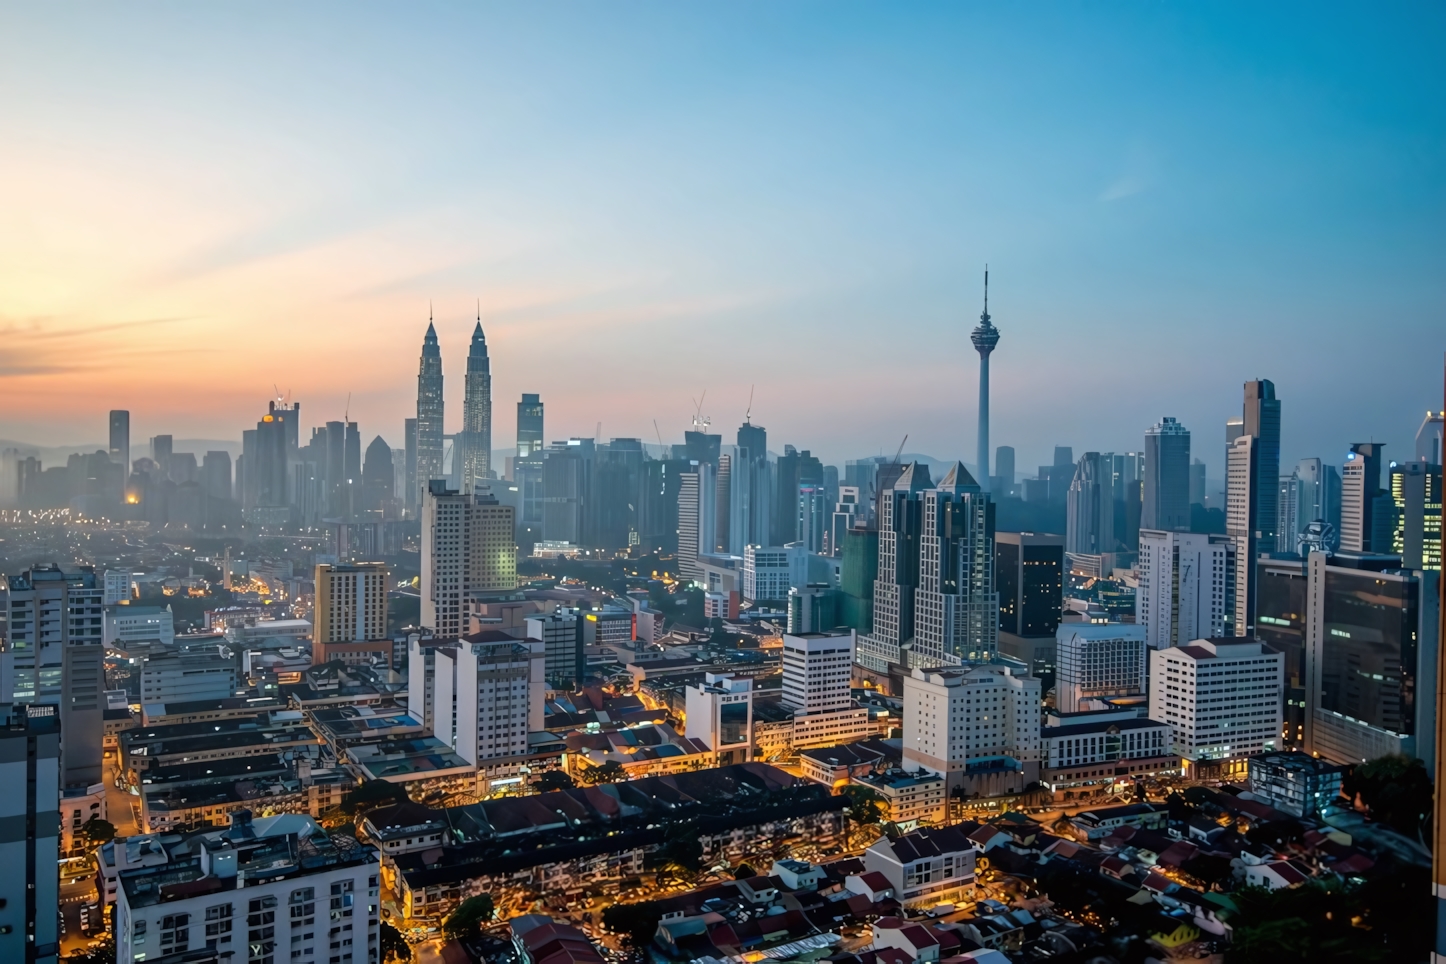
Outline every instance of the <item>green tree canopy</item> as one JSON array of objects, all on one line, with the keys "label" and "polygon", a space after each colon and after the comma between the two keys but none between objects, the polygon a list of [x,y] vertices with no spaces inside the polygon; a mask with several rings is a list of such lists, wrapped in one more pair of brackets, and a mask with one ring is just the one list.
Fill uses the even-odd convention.
[{"label": "green tree canopy", "polygon": [[442,930],[446,937],[457,940],[469,940],[478,936],[483,924],[491,921],[494,913],[493,898],[488,894],[482,894],[467,899],[454,910],[443,923]]},{"label": "green tree canopy", "polygon": [[381,960],[386,961],[394,959],[405,962],[411,961],[413,956],[411,947],[397,928],[388,921],[382,921],[379,928],[380,938],[379,945]]},{"label": "green tree canopy", "polygon": [[89,848],[99,847],[115,838],[117,832],[115,826],[97,816],[92,816],[81,827],[79,833]]},{"label": "green tree canopy", "polygon": [[1373,818],[1407,836],[1424,842],[1430,835],[1433,785],[1422,761],[1402,755],[1388,755],[1357,765],[1343,783],[1343,789],[1347,796],[1358,797],[1368,807]]},{"label": "green tree canopy", "polygon": [[571,789],[577,785],[569,775],[560,770],[548,770],[542,774],[537,784],[539,792],[544,792]]},{"label": "green tree canopy", "polygon": [[602,923],[611,931],[622,934],[626,943],[637,950],[646,947],[652,942],[661,918],[660,902],[652,901],[609,905],[602,913]]}]

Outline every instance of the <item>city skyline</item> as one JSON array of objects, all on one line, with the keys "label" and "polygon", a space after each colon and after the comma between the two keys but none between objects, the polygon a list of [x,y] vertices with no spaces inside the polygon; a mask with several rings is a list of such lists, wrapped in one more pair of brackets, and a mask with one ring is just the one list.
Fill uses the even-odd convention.
[{"label": "city skyline", "polygon": [[[769,12],[762,40],[751,18],[714,9],[549,23],[496,9],[399,21],[376,9],[348,24],[325,77],[312,72],[316,47],[338,23],[328,8],[242,18],[212,10],[158,32],[145,14],[100,14],[82,31],[40,10],[4,14],[0,84],[27,95],[0,103],[0,198],[12,215],[0,229],[2,438],[46,445],[105,443],[104,411],[130,410],[134,435],[237,440],[275,390],[291,391],[318,421],[350,416],[400,449],[427,301],[435,303],[446,384],[460,387],[479,296],[499,406],[534,391],[548,400],[550,437],[603,435],[679,442],[704,388],[714,425],[732,430],[753,398],[752,421],[833,463],[907,447],[943,460],[973,455],[977,376],[969,340],[984,262],[993,272],[992,312],[1005,337],[992,360],[991,443],[1015,446],[1024,476],[1059,442],[1087,450],[1139,451],[1145,429],[1168,414],[1189,428],[1213,479],[1223,478],[1224,426],[1244,381],[1271,378],[1284,401],[1281,460],[1342,459],[1352,441],[1385,440],[1387,459],[1403,454],[1435,392],[1434,361],[1410,346],[1439,325],[1442,185],[1434,59],[1413,55],[1442,37],[1441,15],[1429,8],[1323,20],[1272,9],[1241,32],[1228,11],[1154,10],[1098,21],[1061,9],[1029,23],[1006,11],[927,8],[908,22],[851,7]],[[754,365],[715,361],[718,338],[756,346]],[[390,87],[366,80],[376,57],[393,64]],[[494,418],[494,448],[510,448],[513,424]],[[462,392],[454,391],[445,431],[461,429]],[[1338,382],[1405,388],[1340,393]],[[626,362],[635,378],[596,377]],[[149,106],[120,116],[114,98]]]}]

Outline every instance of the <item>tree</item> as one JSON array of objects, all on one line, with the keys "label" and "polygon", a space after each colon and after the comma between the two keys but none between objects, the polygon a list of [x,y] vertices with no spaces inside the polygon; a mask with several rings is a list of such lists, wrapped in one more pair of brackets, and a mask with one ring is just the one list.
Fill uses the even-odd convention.
[{"label": "tree", "polygon": [[697,872],[702,865],[703,849],[695,828],[688,821],[677,825],[669,830],[668,837],[658,855],[660,864],[677,868],[689,872]]},{"label": "tree", "polygon": [[632,948],[639,949],[647,947],[652,941],[661,918],[660,903],[653,900],[626,904],[613,904],[603,910],[601,921],[609,930],[624,935],[625,942]]},{"label": "tree", "polygon": [[1370,811],[1374,819],[1415,840],[1423,842],[1428,838],[1432,809],[1433,785],[1422,761],[1402,755],[1387,755],[1358,765],[1342,784],[1346,796],[1359,799]]},{"label": "tree", "polygon": [[749,864],[745,862],[739,864],[734,873],[735,879],[741,880],[757,876],[757,871]]},{"label": "tree", "polygon": [[841,788],[840,793],[851,801],[847,817],[858,826],[876,825],[882,822],[884,815],[880,796],[870,788],[856,785],[849,785]]},{"label": "tree", "polygon": [[1259,824],[1251,828],[1245,835],[1250,842],[1279,847],[1302,839],[1305,831],[1303,825],[1296,819],[1288,817]]},{"label": "tree", "polygon": [[116,835],[116,828],[109,822],[101,819],[97,816],[92,816],[80,828],[79,833],[88,849],[94,849],[114,839]]},{"label": "tree", "polygon": [[383,806],[410,802],[404,786],[383,780],[368,780],[346,794],[339,809],[345,815],[356,818],[373,809]]},{"label": "tree", "polygon": [[547,792],[560,790],[573,789],[576,785],[572,778],[560,770],[549,770],[543,773],[537,784],[538,792]]},{"label": "tree", "polygon": [[405,962],[410,962],[413,956],[410,944],[405,939],[398,929],[388,921],[382,921],[380,925],[380,939],[379,944],[381,960],[385,961],[395,959]]},{"label": "tree", "polygon": [[489,894],[482,894],[467,899],[454,910],[443,923],[442,932],[448,938],[462,941],[471,940],[480,934],[481,926],[492,919],[494,912],[493,900]]}]

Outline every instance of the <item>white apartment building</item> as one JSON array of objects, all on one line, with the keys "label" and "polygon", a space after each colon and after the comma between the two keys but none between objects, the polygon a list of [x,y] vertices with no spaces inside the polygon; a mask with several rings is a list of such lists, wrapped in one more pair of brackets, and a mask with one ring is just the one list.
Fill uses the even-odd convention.
[{"label": "white apartment building", "polygon": [[131,598],[134,581],[132,572],[121,570],[104,570],[103,575],[103,605],[112,606]]},{"label": "white apartment building", "polygon": [[1085,701],[1146,693],[1149,677],[1145,625],[1117,623],[1061,623],[1056,632],[1056,710],[1062,714],[1085,711]]},{"label": "white apartment building", "polygon": [[175,637],[173,615],[170,607],[127,605],[115,605],[106,607],[103,619],[103,644],[131,652],[138,644],[158,644],[164,647],[173,646]]},{"label": "white apartment building", "polygon": [[868,734],[868,710],[853,704],[851,694],[852,667],[857,640],[854,631],[845,632],[784,634],[783,659],[782,705],[793,713],[792,744],[794,749],[834,745],[865,738]]},{"label": "white apartment building", "polygon": [[435,649],[434,694],[434,736],[453,747],[460,757],[482,768],[487,761],[525,756],[528,748],[528,733],[542,728],[546,687],[544,675],[545,654],[542,642],[516,640],[496,631],[487,631],[460,639],[455,649]]},{"label": "white apartment building", "polygon": [[1178,773],[1181,759],[1173,753],[1173,733],[1170,725],[1147,718],[1120,718],[1117,712],[1069,714],[1058,726],[1046,726],[1041,733],[1041,781],[1055,791],[1083,787],[1108,787],[1140,778]]},{"label": "white apartment building", "polygon": [[1146,642],[1152,650],[1185,645],[1194,639],[1224,636],[1234,632],[1235,620],[1237,554],[1235,546],[1227,536],[1140,529],[1138,569],[1140,581],[1136,596],[1136,624],[1146,627]]},{"label": "white apartment building", "polygon": [[903,715],[903,768],[911,771],[925,769],[945,777],[951,792],[956,787],[993,794],[1018,789],[1037,779],[1040,759],[1041,685],[1022,664],[1002,661],[929,670],[915,669],[904,678]]},{"label": "white apartment building", "polygon": [[718,766],[749,762],[753,743],[752,724],[752,692],[751,679],[723,674],[706,673],[702,682],[687,686],[685,697],[685,737],[700,740],[716,755]]},{"label": "white apartment building", "polygon": [[743,576],[743,599],[749,603],[787,600],[790,588],[806,586],[808,581],[808,550],[803,543],[798,542],[779,547],[747,546],[744,551]]},{"label": "white apartment building", "polygon": [[1236,637],[1198,639],[1185,646],[1152,651],[1148,717],[1171,726],[1174,752],[1192,764],[1208,761],[1232,761],[1280,749],[1283,714],[1284,655],[1259,642]]},{"label": "white apartment building", "polygon": [[885,836],[868,848],[862,859],[867,872],[881,872],[892,887],[900,903],[906,907],[929,907],[942,903],[961,903],[972,894],[975,881],[977,850],[960,826],[917,829],[892,840]]},{"label": "white apartment building", "polygon": [[332,837],[309,816],[283,815],[253,820],[249,810],[233,813],[231,827],[156,839],[156,847],[145,863],[121,874],[116,895],[116,960],[131,962],[214,948],[221,958],[263,964],[297,961],[307,964],[361,964],[379,961],[379,858],[376,850],[340,833]]},{"label": "white apartment building", "polygon": [[783,658],[782,703],[800,713],[813,714],[845,709],[851,705],[850,692],[852,667],[856,634],[851,630],[846,633],[817,633],[785,634],[783,638]]},{"label": "white apartment building", "polygon": [[491,494],[461,494],[447,488],[443,482],[432,480],[424,494],[421,524],[421,624],[442,637],[460,637],[467,628],[468,602],[478,595],[508,593],[516,588],[516,556],[514,507],[502,504]]}]

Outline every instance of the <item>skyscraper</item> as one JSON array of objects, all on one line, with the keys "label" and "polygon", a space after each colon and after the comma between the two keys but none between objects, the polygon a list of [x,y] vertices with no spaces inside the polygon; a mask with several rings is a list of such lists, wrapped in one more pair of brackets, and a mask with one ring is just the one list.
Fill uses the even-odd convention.
[{"label": "skyscraper", "polygon": [[[735,469],[733,485],[736,494],[733,527],[738,536],[734,541],[745,545],[773,546],[772,519],[772,474],[767,455],[767,433],[765,428],[746,421],[738,429],[736,438],[738,464]],[[743,551],[738,545],[731,550],[737,555]]]},{"label": "skyscraper", "polygon": [[268,403],[268,411],[256,425],[255,462],[248,464],[249,484],[254,486],[255,500],[254,507],[258,510],[266,510],[260,518],[263,525],[283,524],[287,520],[289,469],[289,461],[296,451],[290,440],[295,438],[295,423],[299,418],[299,403],[290,405],[273,400]]},{"label": "skyscraper", "polygon": [[1190,527],[1190,432],[1173,417],[1165,417],[1146,431],[1141,528],[1171,531],[1187,531]]},{"label": "skyscraper", "polygon": [[1415,441],[1415,459],[1435,465],[1442,465],[1446,452],[1443,448],[1443,425],[1446,425],[1446,411],[1435,411],[1427,410],[1426,415],[1417,433]]},{"label": "skyscraper", "polygon": [[1146,640],[1152,649],[1186,646],[1196,639],[1217,637],[1234,634],[1237,555],[1234,541],[1225,536],[1141,529],[1138,568],[1140,573],[1136,599],[1136,623],[1146,627]]},{"label": "skyscraper", "polygon": [[1087,451],[1079,460],[1067,497],[1066,550],[1071,553],[1094,554],[1114,552],[1116,548],[1114,510],[1116,497],[1112,467],[1113,455]]},{"label": "skyscraper", "polygon": [[905,466],[892,485],[878,492],[878,568],[873,590],[873,630],[859,641],[858,662],[876,672],[887,672],[890,665],[901,663],[903,644],[915,636],[915,592],[919,583],[923,493],[933,487],[927,466],[914,462]]},{"label": "skyscraper", "polygon": [[1442,466],[1421,460],[1390,465],[1390,493],[1395,507],[1393,540],[1389,552],[1401,556],[1403,568],[1424,569],[1440,571],[1442,567]]},{"label": "skyscraper", "polygon": [[999,598],[995,590],[993,569],[994,557],[993,533],[987,497],[962,463],[955,462],[935,488],[923,491],[918,587],[915,593],[914,633],[916,665],[926,666],[992,659],[998,648]]},{"label": "skyscraper", "polygon": [[60,721],[53,705],[28,705],[0,710],[0,782],[7,790],[0,798],[0,825],[10,829],[0,843],[0,857],[6,872],[0,880],[0,960],[22,964],[52,964],[59,960],[58,931],[60,831],[59,799],[62,785],[57,780],[61,750]]},{"label": "skyscraper", "polygon": [[524,393],[517,405],[517,434],[516,443],[518,459],[526,459],[540,453],[544,446],[544,406],[538,394]]},{"label": "skyscraper", "polygon": [[[1340,474],[1335,466],[1319,458],[1306,458],[1299,461],[1295,470],[1297,507],[1296,511],[1297,529],[1295,534],[1297,546],[1299,535],[1312,523],[1318,521],[1329,525],[1334,536],[1338,538],[1341,522],[1342,487]],[[1294,544],[1290,551],[1296,551]]]},{"label": "skyscraper", "polygon": [[1,598],[8,621],[6,648],[0,656],[0,704],[57,704],[61,728],[61,783],[67,786],[90,785],[101,781],[105,676],[101,626],[104,586],[90,567],[65,572],[56,566],[38,566],[8,577],[8,587]]},{"label": "skyscraper", "polygon": [[971,340],[980,357],[979,394],[977,440],[977,470],[983,491],[989,492],[989,359],[999,340],[1000,333],[993,325],[987,307],[988,271],[986,266],[984,289],[984,308],[980,318],[980,324],[971,331]]},{"label": "skyscraper", "polygon": [[416,484],[418,475],[417,428],[417,418],[404,419],[404,482],[401,493],[407,518],[416,518],[421,499]]},{"label": "skyscraper", "polygon": [[347,662],[348,644],[387,639],[387,593],[388,571],[385,563],[362,563],[358,564],[318,564],[315,569],[315,600],[313,618],[313,664],[321,665],[337,657]]},{"label": "skyscraper", "polygon": [[508,593],[516,589],[516,548],[514,536],[514,510],[490,494],[460,493],[448,489],[442,480],[430,480],[424,498],[421,526],[421,622],[438,636],[453,638],[461,636],[467,627],[467,604],[482,596]]},{"label": "skyscraper", "polygon": [[[1232,442],[1227,453],[1226,490],[1226,532],[1234,545],[1238,563],[1236,570],[1234,635],[1250,635],[1254,626],[1254,607],[1255,561],[1259,545],[1256,513],[1259,507],[1254,483],[1258,470],[1256,438],[1243,433]],[[1269,546],[1274,547],[1273,539]]]},{"label": "skyscraper", "polygon": [[419,499],[425,499],[430,481],[443,478],[444,464],[443,432],[444,404],[442,363],[438,341],[434,326],[429,319],[429,326],[425,335],[419,365],[417,397],[417,439],[416,492]]},{"label": "skyscraper", "polygon": [[478,320],[471,339],[466,367],[462,436],[459,440],[463,452],[462,484],[464,492],[473,492],[477,483],[490,477],[491,469],[491,429],[492,419],[490,363],[479,314]]},{"label": "skyscraper", "polygon": [[[1257,504],[1253,513],[1260,546],[1269,547],[1276,543],[1278,483],[1280,472],[1280,449],[1281,403],[1276,397],[1273,382],[1265,379],[1245,383],[1244,390],[1243,433],[1256,439],[1256,472],[1252,487]],[[1254,569],[1253,559],[1249,568]]]},{"label": "skyscraper", "polygon": [[1011,446],[998,446],[995,451],[995,483],[990,486],[990,490],[997,498],[1010,495],[1014,486],[1015,474],[1015,449]]},{"label": "skyscraper", "polygon": [[124,467],[124,474],[128,475],[130,471],[130,413],[126,410],[111,410],[109,414],[109,457]]},{"label": "skyscraper", "polygon": [[1388,552],[1389,546],[1375,543],[1376,515],[1381,506],[1381,462],[1383,443],[1354,443],[1351,447],[1342,471],[1342,496],[1340,546],[1342,550],[1350,552]]}]

